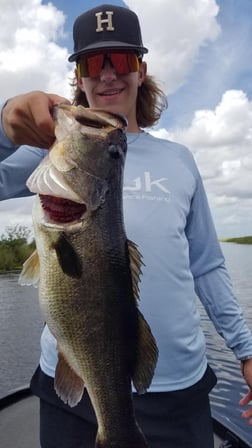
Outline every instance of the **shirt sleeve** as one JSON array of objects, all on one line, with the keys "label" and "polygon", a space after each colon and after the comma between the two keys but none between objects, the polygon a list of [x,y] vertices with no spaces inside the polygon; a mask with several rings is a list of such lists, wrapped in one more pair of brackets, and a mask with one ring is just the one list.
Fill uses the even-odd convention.
[{"label": "shirt sleeve", "polygon": [[1,120],[0,121],[0,200],[4,200],[14,198],[28,196],[32,194],[26,186],[26,182],[31,173],[32,173],[41,160],[46,155],[47,151],[39,148],[24,146],[19,146],[14,144],[8,139],[3,130]]},{"label": "shirt sleeve", "polygon": [[[11,142],[5,134],[3,130],[2,124],[2,120],[0,120],[0,161],[1,161],[10,156],[18,147],[18,146]],[[4,106],[5,102],[4,104],[0,105],[1,117],[2,115],[2,110]]]},{"label": "shirt sleeve", "polygon": [[187,221],[186,232],[189,243],[189,253],[191,269],[194,279],[196,293],[219,334],[223,337],[228,347],[232,349],[238,360],[252,354],[252,335],[246,323],[237,299],[234,294],[230,278],[225,265],[225,260],[217,237],[207,199],[201,177],[198,174],[197,185],[191,205],[190,213]]},{"label": "shirt sleeve", "polygon": [[26,186],[26,181],[31,174],[48,151],[33,147],[25,146],[20,146],[15,152],[1,162],[0,163],[0,200],[4,200],[14,198],[18,198],[33,195]]},{"label": "shirt sleeve", "polygon": [[206,310],[217,331],[225,340],[227,346],[232,349],[238,360],[252,355],[252,340],[251,333],[246,323],[240,306],[234,294],[230,278],[224,264],[223,265],[195,279],[195,290]]}]

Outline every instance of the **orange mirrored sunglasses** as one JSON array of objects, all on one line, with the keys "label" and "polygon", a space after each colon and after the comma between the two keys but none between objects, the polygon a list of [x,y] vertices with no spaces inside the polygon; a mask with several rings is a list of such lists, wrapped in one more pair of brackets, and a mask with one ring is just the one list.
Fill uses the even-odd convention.
[{"label": "orange mirrored sunglasses", "polygon": [[122,75],[138,71],[139,69],[139,57],[135,53],[119,52],[105,52],[101,53],[86,55],[82,55],[77,65],[79,77],[89,77],[94,78],[100,75],[106,61],[109,61],[118,74]]}]

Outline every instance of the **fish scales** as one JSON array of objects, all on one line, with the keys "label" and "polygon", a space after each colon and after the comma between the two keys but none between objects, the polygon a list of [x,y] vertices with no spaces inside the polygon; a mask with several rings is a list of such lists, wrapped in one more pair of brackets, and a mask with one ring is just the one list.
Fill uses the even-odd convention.
[{"label": "fish scales", "polygon": [[147,448],[147,443],[136,421],[132,401],[132,381],[139,393],[145,392],[150,385],[157,360],[158,350],[150,328],[138,308],[138,285],[142,261],[136,245],[128,240],[124,228],[122,202],[123,171],[127,148],[125,134],[125,120],[121,117],[104,111],[64,105],[59,105],[56,110],[56,140],[47,157],[37,168],[29,179],[27,185],[37,196],[34,202],[33,219],[37,250],[24,265],[20,284],[39,284],[39,298],[41,308],[48,326],[57,341],[58,359],[55,375],[55,390],[65,403],[74,406],[80,401],[86,386],[96,415],[98,424],[96,448]]}]

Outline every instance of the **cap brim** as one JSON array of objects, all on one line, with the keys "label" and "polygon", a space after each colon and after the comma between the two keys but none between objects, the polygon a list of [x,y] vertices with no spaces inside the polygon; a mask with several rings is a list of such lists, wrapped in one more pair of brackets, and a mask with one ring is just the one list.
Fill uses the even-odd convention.
[{"label": "cap brim", "polygon": [[105,48],[109,50],[109,49],[128,50],[132,50],[138,52],[142,54],[148,53],[148,49],[144,47],[140,46],[137,46],[122,42],[104,41],[105,42],[101,42],[90,45],[76,52],[69,56],[68,60],[69,62],[73,62],[77,60],[82,54],[89,53],[93,51],[97,51],[102,50]]}]

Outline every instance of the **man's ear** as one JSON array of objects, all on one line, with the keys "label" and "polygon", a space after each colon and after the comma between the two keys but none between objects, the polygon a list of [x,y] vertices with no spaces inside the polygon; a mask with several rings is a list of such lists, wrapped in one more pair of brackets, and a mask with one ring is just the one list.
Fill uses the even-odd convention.
[{"label": "man's ear", "polygon": [[146,76],[147,70],[147,65],[145,61],[144,61],[140,64],[139,73],[138,71],[139,75],[138,85],[141,86]]}]

